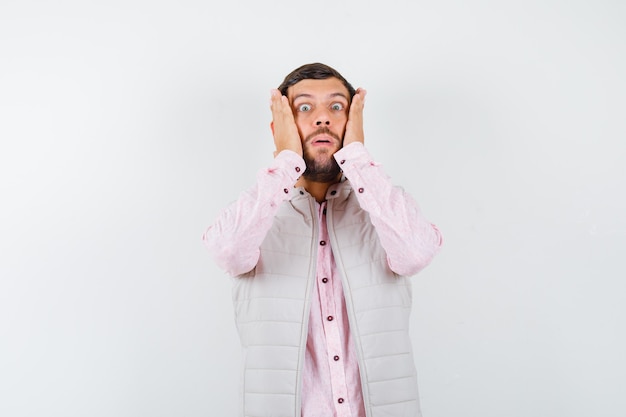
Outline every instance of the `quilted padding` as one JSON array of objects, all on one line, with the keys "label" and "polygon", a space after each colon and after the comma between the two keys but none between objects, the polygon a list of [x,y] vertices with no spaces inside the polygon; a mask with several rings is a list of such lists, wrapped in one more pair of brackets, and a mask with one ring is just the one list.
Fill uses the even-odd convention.
[{"label": "quilted padding", "polygon": [[[235,278],[233,293],[236,320],[244,354],[242,410],[245,417],[300,417],[301,370],[303,366],[311,296],[315,277],[317,230],[314,200],[306,193],[283,203],[260,249],[260,259],[253,271]],[[327,202],[327,221],[332,250],[342,280],[350,324],[358,357],[367,417],[420,417],[416,374],[408,331],[411,302],[411,286],[408,278],[399,276],[389,269],[384,251],[366,212],[361,209],[347,181],[341,184],[337,197]]]}]

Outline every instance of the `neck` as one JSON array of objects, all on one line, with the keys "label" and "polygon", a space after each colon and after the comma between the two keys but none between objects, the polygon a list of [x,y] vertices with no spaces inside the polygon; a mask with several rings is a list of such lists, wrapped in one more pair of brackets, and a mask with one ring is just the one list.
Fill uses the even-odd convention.
[{"label": "neck", "polygon": [[309,194],[315,198],[318,203],[320,203],[326,200],[326,195],[329,187],[334,184],[339,182],[341,178],[341,173],[334,181],[330,182],[318,182],[309,180],[301,176],[296,183],[296,186],[302,186]]}]

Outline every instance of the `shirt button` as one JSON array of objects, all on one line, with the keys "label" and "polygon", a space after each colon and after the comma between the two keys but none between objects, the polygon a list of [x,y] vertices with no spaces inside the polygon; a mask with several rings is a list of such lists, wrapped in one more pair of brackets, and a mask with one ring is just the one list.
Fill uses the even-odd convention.
[{"label": "shirt button", "polygon": [[326,244],[326,242],[324,241],[320,241],[320,245],[323,246],[327,245]]},{"label": "shirt button", "polygon": [[340,163],[342,166],[346,161],[345,160],[341,160]]},{"label": "shirt button", "polygon": [[332,192],[329,194],[334,195],[338,192],[336,190],[332,190],[334,191],[330,191]]},{"label": "shirt button", "polygon": [[289,191],[286,187],[284,190],[285,195],[286,194],[290,193],[289,192]]},{"label": "shirt button", "polygon": [[328,278],[324,277],[323,279],[322,277],[322,282],[325,283],[329,282],[328,281]]},{"label": "shirt button", "polygon": [[332,321],[334,319],[333,316],[328,316],[327,319],[328,321]]},{"label": "shirt button", "polygon": [[296,172],[300,172],[301,170],[301,168],[300,167],[296,167],[295,170]]},{"label": "shirt button", "polygon": [[340,357],[339,359],[339,356],[335,355],[333,359],[335,360],[333,361],[339,361]]},{"label": "shirt button", "polygon": [[303,195],[304,195],[304,193],[301,189],[300,194]]},{"label": "shirt button", "polygon": [[363,193],[364,191],[364,187],[363,189],[362,187],[358,189],[359,194],[360,193]]},{"label": "shirt button", "polygon": [[339,398],[338,401],[338,403],[342,404],[344,401],[344,399],[343,398]]}]

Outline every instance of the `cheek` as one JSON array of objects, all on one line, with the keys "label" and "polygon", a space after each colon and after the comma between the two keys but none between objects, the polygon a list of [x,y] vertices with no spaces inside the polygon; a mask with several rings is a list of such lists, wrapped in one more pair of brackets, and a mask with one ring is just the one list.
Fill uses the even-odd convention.
[{"label": "cheek", "polygon": [[343,131],[344,133],[347,123],[348,119],[347,115],[340,115],[335,121],[335,126],[339,128],[343,134]]},{"label": "cheek", "polygon": [[306,118],[299,116],[294,118],[296,126],[301,137],[302,138],[306,137],[307,127],[306,129],[307,123]]},{"label": "cheek", "polygon": [[342,113],[340,113],[336,114],[335,121],[336,123],[345,125],[348,119],[348,113],[346,112]]},{"label": "cheek", "polygon": [[294,119],[297,125],[299,126],[303,126],[307,123],[308,123],[310,118],[309,114],[305,113],[297,113],[294,115]]}]

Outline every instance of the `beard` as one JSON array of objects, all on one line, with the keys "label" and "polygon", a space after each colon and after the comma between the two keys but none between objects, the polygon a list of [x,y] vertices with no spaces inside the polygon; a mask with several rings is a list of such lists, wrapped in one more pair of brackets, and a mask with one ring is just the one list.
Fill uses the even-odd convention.
[{"label": "beard", "polygon": [[321,134],[331,135],[341,143],[344,142],[336,135],[327,128],[323,127],[318,130],[307,137],[304,142],[303,152],[303,156],[306,166],[303,177],[310,181],[325,183],[335,182],[341,172],[339,165],[333,156],[335,151],[327,148],[318,149],[316,155],[312,155],[310,147],[306,146],[314,136]]}]

